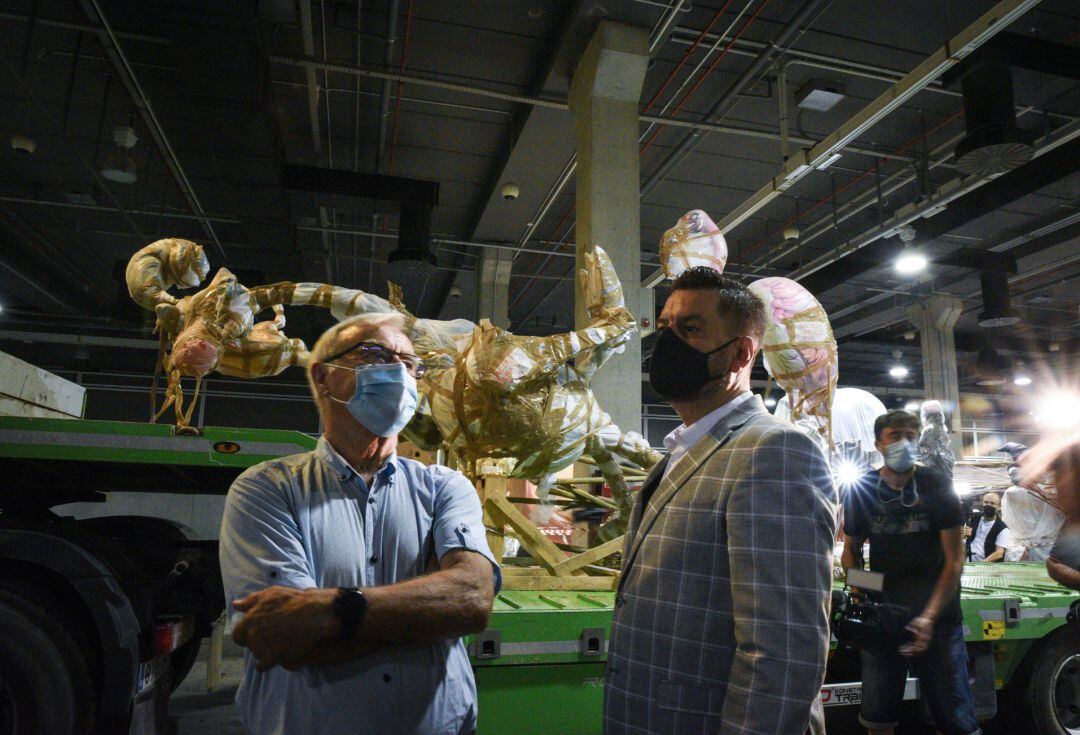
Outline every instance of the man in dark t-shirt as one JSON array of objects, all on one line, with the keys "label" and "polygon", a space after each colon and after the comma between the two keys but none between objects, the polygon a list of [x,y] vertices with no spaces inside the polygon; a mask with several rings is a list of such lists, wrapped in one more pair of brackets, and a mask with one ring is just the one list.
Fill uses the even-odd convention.
[{"label": "man in dark t-shirt", "polygon": [[912,668],[921,680],[920,691],[929,706],[936,729],[946,735],[966,735],[979,732],[967,671],[967,659],[959,600],[959,580],[963,564],[964,547],[961,540],[962,508],[948,478],[914,464],[920,419],[908,411],[892,410],[875,420],[876,447],[885,458],[885,466],[863,476],[846,494],[844,515],[845,546],[842,559],[844,568],[864,568],[863,543],[869,540],[870,570],[884,573],[884,592],[889,602],[907,609],[904,623],[910,639],[901,645],[882,645],[862,650],[862,704],[859,721],[874,735],[890,735],[898,722],[908,668]]}]

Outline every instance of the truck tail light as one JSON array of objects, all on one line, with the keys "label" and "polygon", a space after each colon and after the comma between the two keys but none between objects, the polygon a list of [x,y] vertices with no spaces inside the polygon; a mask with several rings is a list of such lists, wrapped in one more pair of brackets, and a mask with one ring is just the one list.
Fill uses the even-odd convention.
[{"label": "truck tail light", "polygon": [[185,644],[192,637],[194,626],[191,618],[171,618],[167,619],[160,619],[153,624],[152,631],[152,646],[155,654],[165,654],[170,653]]}]

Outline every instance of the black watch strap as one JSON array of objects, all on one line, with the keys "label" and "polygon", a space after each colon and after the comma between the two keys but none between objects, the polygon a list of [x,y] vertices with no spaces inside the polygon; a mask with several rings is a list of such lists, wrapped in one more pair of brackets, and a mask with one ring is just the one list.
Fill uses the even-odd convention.
[{"label": "black watch strap", "polygon": [[357,588],[350,588],[340,587],[333,603],[334,610],[341,621],[341,631],[338,639],[347,640],[352,638],[361,625],[366,614],[368,602],[362,591]]}]

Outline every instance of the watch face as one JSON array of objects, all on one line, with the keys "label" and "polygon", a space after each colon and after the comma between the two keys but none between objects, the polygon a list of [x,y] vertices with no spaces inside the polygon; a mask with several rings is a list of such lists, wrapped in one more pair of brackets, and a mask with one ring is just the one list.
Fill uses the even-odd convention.
[{"label": "watch face", "polygon": [[338,596],[335,599],[335,606],[339,614],[345,622],[355,624],[359,623],[366,611],[367,605],[367,600],[361,591],[357,589],[344,588],[340,588]]}]

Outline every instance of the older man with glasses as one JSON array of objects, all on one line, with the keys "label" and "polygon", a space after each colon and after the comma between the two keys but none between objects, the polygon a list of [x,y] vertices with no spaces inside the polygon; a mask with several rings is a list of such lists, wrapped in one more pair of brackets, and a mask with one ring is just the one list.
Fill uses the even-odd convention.
[{"label": "older man with glasses", "polygon": [[417,400],[416,381],[423,369],[397,315],[366,315],[340,323],[326,332],[312,349],[307,376],[325,428],[315,451],[265,462],[244,472],[229,489],[221,532],[221,565],[236,643],[246,647],[244,678],[236,695],[241,721],[254,735],[300,735],[337,732],[470,733],[476,729],[477,709],[474,678],[460,636],[485,629],[501,581],[499,568],[486,543],[481,508],[475,489],[461,473],[395,456],[398,434],[415,412]]}]

